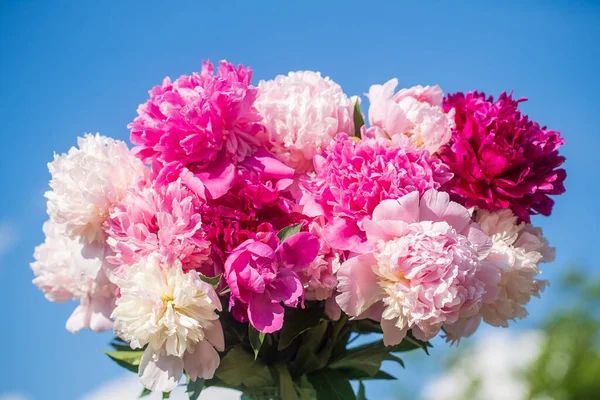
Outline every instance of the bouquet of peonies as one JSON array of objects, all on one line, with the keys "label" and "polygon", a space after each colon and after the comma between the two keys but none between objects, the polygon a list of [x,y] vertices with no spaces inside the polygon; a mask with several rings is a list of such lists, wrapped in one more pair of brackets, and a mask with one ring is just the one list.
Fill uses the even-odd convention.
[{"label": "bouquet of peonies", "polygon": [[[451,343],[473,334],[481,322],[507,328],[509,320],[525,317],[530,296],[539,296],[548,282],[538,279],[539,264],[553,260],[554,252],[540,230],[529,223],[532,214],[550,215],[554,203],[549,196],[563,193],[566,174],[558,149],[564,142],[559,133],[540,126],[517,110],[521,100],[503,92],[496,100],[477,91],[444,96],[439,86],[417,86],[395,92],[397,79],[369,88],[368,127],[364,121],[358,98],[349,98],[335,82],[315,72],[294,72],[251,86],[251,69],[221,61],[217,71],[206,61],[200,72],[155,86],[130,126],[131,151],[125,143],[96,134],[77,139],[79,145],[49,162],[51,190],[46,193],[49,220],[44,224],[45,242],[34,250],[34,282],[51,302],[80,301],[65,327],[73,333],[87,327],[96,332],[112,329],[117,334],[108,356],[126,369],[137,372],[147,394],[155,390],[167,394],[186,377],[189,399],[197,399],[203,387],[223,386],[242,390],[246,399],[365,399],[363,380],[395,378],[380,370],[383,361],[403,362],[396,353],[420,348],[428,352],[429,340],[441,333]],[[357,337],[371,334],[369,343],[349,345]],[[357,395],[349,383],[359,381]]]}]

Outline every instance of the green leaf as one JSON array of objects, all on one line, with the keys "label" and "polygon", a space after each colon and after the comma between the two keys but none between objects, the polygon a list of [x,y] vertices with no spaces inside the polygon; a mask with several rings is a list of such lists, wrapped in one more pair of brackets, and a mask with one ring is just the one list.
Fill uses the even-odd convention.
[{"label": "green leaf", "polygon": [[357,400],[366,400],[365,389],[364,385],[362,381],[359,381],[359,388],[357,396]]},{"label": "green leaf", "polygon": [[316,371],[315,371],[308,375],[309,380],[317,392],[317,400],[351,400],[356,399],[356,397],[348,379],[339,372],[328,368]]},{"label": "green leaf", "polygon": [[381,370],[377,372],[374,376],[367,375],[364,371],[352,368],[341,368],[336,370],[343,374],[347,379],[352,380],[397,380],[397,378]]},{"label": "green leaf", "polygon": [[244,380],[243,383],[246,387],[251,388],[272,387],[275,383],[269,367],[261,363],[255,367],[255,373],[250,377]]},{"label": "green leaf", "polygon": [[200,273],[199,274],[201,279],[205,282],[212,286],[215,290],[217,289],[219,285],[221,280],[222,274],[220,274],[214,277],[208,277]]},{"label": "green leaf", "polygon": [[261,347],[265,338],[265,334],[256,330],[251,324],[248,324],[248,336],[251,346],[254,351],[254,359],[256,360]]},{"label": "green leaf", "polygon": [[281,242],[285,241],[288,238],[297,233],[299,233],[303,225],[303,222],[283,228],[277,233],[277,235],[280,241]]},{"label": "green leaf", "polygon": [[357,98],[354,106],[353,121],[354,119],[355,135],[356,137],[361,138],[361,127],[366,124],[365,123],[364,118],[361,112],[359,99]]},{"label": "green leaf", "polygon": [[364,319],[362,320],[358,320],[352,321],[352,331],[361,334],[378,333],[382,333],[381,324],[378,322],[368,319]]},{"label": "green leaf", "polygon": [[288,347],[296,337],[307,331],[316,327],[320,322],[322,315],[322,310],[315,308],[302,310],[294,308],[286,308],[284,318],[286,322],[283,326],[280,332],[278,346],[278,350],[282,350]]},{"label": "green leaf", "polygon": [[293,362],[295,370],[307,373],[313,371],[318,370],[325,367],[329,361],[335,343],[331,338],[327,336],[329,323],[323,320],[318,326],[305,332],[301,338],[301,343]]},{"label": "green leaf", "polygon": [[273,382],[267,366],[258,360],[254,360],[253,356],[244,350],[240,345],[232,349],[222,358],[219,366],[216,372],[216,376],[228,386],[235,386],[245,385],[249,387],[267,386]]},{"label": "green leaf", "polygon": [[205,381],[204,379],[198,377],[195,381],[192,381],[188,374],[187,378],[187,382],[186,393],[188,394],[189,400],[197,400],[199,397],[204,387]]},{"label": "green leaf", "polygon": [[137,373],[141,358],[144,352],[143,350],[138,350],[134,351],[125,351],[105,352],[108,356],[120,366],[129,370]]},{"label": "green leaf", "polygon": [[388,353],[385,358],[384,360],[391,361],[393,361],[397,363],[404,368],[405,368],[405,365],[402,359],[390,353]]},{"label": "green leaf", "polygon": [[170,397],[170,392],[163,392],[162,395],[162,399],[169,399]]},{"label": "green leaf", "polygon": [[274,366],[278,373],[279,377],[279,381],[280,395],[282,399],[289,400],[299,400],[295,387],[295,386],[288,369],[285,365],[277,364]]},{"label": "green leaf", "polygon": [[373,376],[380,370],[382,362],[385,360],[388,355],[388,351],[383,349],[355,348],[347,351],[345,355],[331,363],[328,367],[333,369],[350,368],[363,371],[368,376]]},{"label": "green leaf", "polygon": [[231,292],[231,291],[230,287],[227,287],[223,289],[219,294],[219,296],[222,296]]},{"label": "green leaf", "polygon": [[144,388],[142,392],[138,397],[138,398],[142,398],[147,396],[151,394],[152,392],[148,389]]}]

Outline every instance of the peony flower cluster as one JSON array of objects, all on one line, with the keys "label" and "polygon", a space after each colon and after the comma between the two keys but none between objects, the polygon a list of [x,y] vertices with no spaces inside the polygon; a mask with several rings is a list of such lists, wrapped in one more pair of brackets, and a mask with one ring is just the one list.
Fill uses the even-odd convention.
[{"label": "peony flower cluster", "polygon": [[[398,79],[369,88],[368,126],[364,125],[359,99],[348,97],[337,83],[312,71],[293,72],[252,86],[250,69],[222,61],[216,70],[206,61],[200,72],[155,86],[130,125],[131,152],[125,143],[95,134],[78,138],[78,145],[49,163],[51,190],[46,193],[49,220],[44,224],[45,241],[34,251],[34,282],[52,302],[79,301],[66,326],[69,331],[114,329],[118,352],[108,354],[135,371],[146,389],[169,393],[186,374],[189,382],[230,378],[231,360],[219,376],[222,359],[239,351],[260,360],[263,341],[269,348],[265,361],[284,353],[277,366],[313,353],[299,337],[319,324],[335,322],[344,329],[321,331],[323,337],[351,331],[362,320],[371,320],[365,330],[381,332],[385,346],[396,346],[408,337],[425,342],[443,332],[448,341],[457,342],[473,333],[482,322],[500,327],[527,316],[527,304],[542,293],[548,282],[540,278],[541,264],[553,261],[555,253],[539,227],[531,225],[531,215],[550,215],[553,203],[549,196],[564,192],[565,175],[558,149],[564,142],[559,133],[540,126],[517,110],[520,101],[504,93],[496,100],[476,91],[445,96],[439,86],[416,86],[395,92]],[[307,371],[294,370],[294,379]]]}]

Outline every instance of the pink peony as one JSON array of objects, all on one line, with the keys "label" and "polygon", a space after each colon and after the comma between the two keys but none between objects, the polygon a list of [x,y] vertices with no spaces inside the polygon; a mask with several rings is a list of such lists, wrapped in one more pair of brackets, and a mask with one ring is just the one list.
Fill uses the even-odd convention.
[{"label": "pink peony", "polygon": [[340,132],[351,134],[354,132],[353,115],[353,103],[344,93],[339,85],[328,78],[322,78],[319,72],[300,71],[290,73],[286,76],[280,75],[270,81],[261,81],[259,85],[259,95],[256,102],[256,107],[262,116],[267,130],[263,140],[276,157],[301,174],[313,169],[312,160],[316,154],[321,154]]},{"label": "pink peony", "polygon": [[118,265],[130,266],[152,253],[157,253],[164,257],[164,263],[172,264],[177,260],[182,262],[184,271],[194,269],[207,275],[214,275],[210,254],[211,248],[204,231],[201,214],[205,202],[197,194],[183,185],[180,179],[159,189],[145,188],[139,191],[131,191],[122,201],[111,210],[109,218],[105,224],[105,230],[108,235],[107,242],[115,253],[108,261]]},{"label": "pink peony", "polygon": [[453,118],[454,114],[453,110],[444,111],[442,107],[443,93],[439,86],[416,86],[409,89],[403,89],[394,95],[394,91],[398,83],[398,79],[393,79],[382,85],[371,85],[368,96],[370,101],[369,114],[370,125],[382,129],[375,131],[381,137],[390,138],[394,144],[405,143],[404,137],[410,138],[410,142],[416,147],[425,149],[432,153],[436,152],[450,140],[452,129],[455,125]]},{"label": "pink peony", "polygon": [[438,159],[430,156],[428,152],[420,150],[408,151],[400,147],[388,146],[382,141],[374,139],[367,139],[358,141],[341,133],[328,149],[325,156],[315,156],[315,174],[303,184],[306,195],[303,199],[304,213],[308,215],[324,215],[328,221],[324,228],[324,236],[332,247],[342,250],[350,250],[358,252],[366,250],[366,236],[362,227],[363,218],[370,217],[374,209],[382,200],[398,198],[412,191],[423,193],[430,188],[437,189],[452,177],[446,166]]},{"label": "pink peony", "polygon": [[84,328],[88,328],[96,332],[112,329],[111,313],[114,308],[115,294],[115,287],[108,279],[112,266],[106,262],[106,253],[109,251],[104,244],[95,243],[85,244],[68,236],[66,227],[47,220],[43,227],[45,238],[44,243],[36,247],[34,254],[35,261],[30,265],[36,277],[32,282],[41,289],[49,301],[61,303],[71,300],[78,300],[79,304],[67,321],[66,328],[71,332],[75,333]]},{"label": "pink peony", "polygon": [[146,163],[151,163],[156,174],[160,175],[163,168],[183,165],[201,180],[212,197],[217,198],[224,194],[230,186],[234,177],[233,171],[235,164],[253,153],[258,143],[256,136],[265,128],[259,123],[261,119],[253,105],[258,89],[250,85],[251,70],[241,65],[237,69],[231,64],[221,60],[216,77],[213,73],[213,64],[204,61],[201,73],[194,73],[190,76],[182,76],[173,82],[166,77],[162,85],[154,87],[150,92],[150,99],[138,108],[138,117],[128,126],[131,130],[131,141],[138,146],[134,148],[135,154]]},{"label": "pink peony", "polygon": [[441,157],[454,173],[454,179],[448,185],[449,191],[467,207],[476,206],[490,211],[509,208],[522,220],[529,222],[532,214],[550,215],[554,203],[549,196],[563,193],[565,189],[563,183],[567,174],[564,169],[557,169],[566,160],[558,154],[558,148],[565,143],[558,132],[549,130],[530,120],[518,110],[518,105],[526,99],[513,100],[512,96],[502,92],[497,101],[478,92],[470,92],[466,94],[458,93],[448,96],[444,104],[446,110],[454,108],[456,112],[456,127],[453,131],[451,144],[440,152]]},{"label": "pink peony", "polygon": [[340,294],[336,299],[344,312],[353,317],[381,320],[385,345],[393,345],[402,341],[409,329],[419,340],[428,340],[434,337],[445,324],[450,324],[477,313],[484,301],[492,301],[497,295],[496,285],[499,278],[497,270],[482,263],[491,246],[491,241],[471,220],[468,210],[456,203],[450,201],[447,193],[429,190],[421,198],[418,192],[412,192],[396,200],[385,200],[375,208],[372,219],[365,220],[366,235],[374,250],[345,261],[338,272]]},{"label": "pink peony", "polygon": [[297,273],[311,263],[317,255],[319,248],[319,243],[316,237],[307,232],[293,235],[277,246],[277,240],[271,240],[267,243],[250,239],[243,243],[233,251],[226,261],[224,277],[231,290],[230,301],[230,309],[237,308],[234,312],[234,316],[243,321],[248,320],[259,332],[270,333],[277,331],[282,328],[284,309],[281,304],[292,307],[296,307],[300,298],[304,295],[303,287]]}]

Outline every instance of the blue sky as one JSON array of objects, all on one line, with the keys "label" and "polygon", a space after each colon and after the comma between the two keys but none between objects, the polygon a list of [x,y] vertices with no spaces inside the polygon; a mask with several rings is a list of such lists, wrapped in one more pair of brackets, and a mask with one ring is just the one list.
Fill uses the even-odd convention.
[{"label": "blue sky", "polygon": [[[567,158],[567,193],[559,197],[552,218],[533,218],[559,250],[556,262],[545,267],[545,278],[555,279],[574,261],[586,266],[591,274],[598,274],[595,250],[600,249],[598,203],[600,127],[597,121],[600,61],[600,3],[593,1],[510,1],[499,2],[461,1],[386,2],[324,1],[281,2],[251,1],[204,2],[195,1],[161,2],[5,1],[0,2],[0,113],[2,145],[0,149],[2,193],[0,197],[0,282],[2,289],[2,328],[0,332],[3,360],[0,364],[0,393],[21,392],[33,399],[76,399],[102,382],[124,374],[101,353],[111,334],[96,335],[86,331],[72,336],[63,326],[75,304],[50,304],[31,283],[32,273],[29,267],[34,246],[43,240],[41,227],[46,217],[43,195],[49,178],[46,166],[54,151],[65,152],[83,132],[98,132],[124,140],[128,139],[127,123],[134,118],[137,105],[145,100],[149,89],[167,75],[174,77],[200,69],[202,59],[225,59],[253,67],[255,83],[292,70],[317,70],[339,82],[349,95],[366,93],[369,86],[398,76],[401,86],[439,83],[445,92],[478,89],[496,95],[506,89],[531,99],[521,107],[534,119],[562,133],[567,140],[562,152]],[[434,369],[434,361],[411,356],[406,370],[397,372],[399,382],[369,387],[374,399],[399,390],[414,394]],[[534,325],[555,306],[552,287],[530,307],[532,318],[516,324],[516,328]],[[445,353],[440,344],[435,350],[437,359]]]}]

